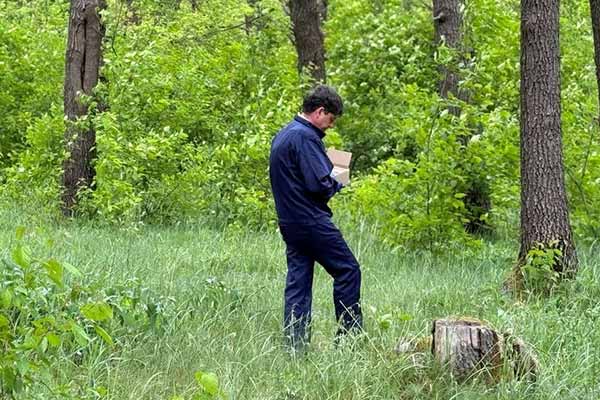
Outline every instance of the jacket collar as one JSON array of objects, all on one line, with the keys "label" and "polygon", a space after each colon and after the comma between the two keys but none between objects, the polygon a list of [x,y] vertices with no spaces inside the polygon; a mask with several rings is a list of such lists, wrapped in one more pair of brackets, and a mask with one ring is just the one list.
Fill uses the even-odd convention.
[{"label": "jacket collar", "polygon": [[325,132],[313,124],[309,121],[299,115],[294,116],[294,120],[308,127],[313,129],[322,140],[325,136]]}]

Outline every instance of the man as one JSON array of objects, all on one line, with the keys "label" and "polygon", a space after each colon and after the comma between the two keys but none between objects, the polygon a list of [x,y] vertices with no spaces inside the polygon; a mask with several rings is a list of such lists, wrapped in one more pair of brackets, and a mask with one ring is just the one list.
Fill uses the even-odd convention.
[{"label": "man", "polygon": [[343,114],[343,101],[333,88],[321,84],[305,97],[302,112],[276,135],[272,142],[270,157],[270,177],[280,229],[286,248],[288,270],[285,289],[284,328],[287,340],[294,350],[302,350],[310,340],[310,330],[313,274],[315,261],[322,265],[333,278],[333,295],[336,317],[340,325],[338,335],[362,329],[362,316],[360,305],[361,274],[359,265],[336,226],[331,221],[332,213],[327,203],[344,186],[331,177],[333,166],[327,155],[322,141],[326,130],[334,126],[335,119]]}]

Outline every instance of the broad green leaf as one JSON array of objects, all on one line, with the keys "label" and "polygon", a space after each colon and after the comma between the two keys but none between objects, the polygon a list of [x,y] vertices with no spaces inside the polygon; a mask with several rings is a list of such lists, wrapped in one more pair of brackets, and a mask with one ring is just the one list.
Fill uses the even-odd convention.
[{"label": "broad green leaf", "polygon": [[83,328],[76,323],[72,322],[70,329],[73,334],[76,341],[80,346],[84,347],[88,345],[88,344],[91,340]]},{"label": "broad green leaf", "polygon": [[105,396],[108,394],[108,390],[106,387],[102,386],[97,386],[95,389],[96,393],[100,396]]},{"label": "broad green leaf", "polygon": [[95,324],[94,328],[96,332],[104,341],[107,345],[111,346],[115,343],[114,342],[112,338],[108,333],[108,332],[101,327]]},{"label": "broad green leaf", "polygon": [[59,347],[61,343],[61,340],[59,336],[54,333],[51,332],[46,335],[46,339],[47,338],[49,344],[53,347]]},{"label": "broad green leaf", "polygon": [[12,302],[13,295],[11,291],[8,289],[6,289],[1,292],[0,293],[0,304],[3,308],[7,308],[11,306]]},{"label": "broad green leaf", "polygon": [[60,287],[63,287],[63,267],[56,259],[51,259],[42,264],[44,268],[45,268],[50,279],[54,282]]},{"label": "broad green leaf", "polygon": [[72,274],[76,276],[80,277],[83,275],[80,270],[71,264],[66,262],[64,262],[63,265],[64,269],[65,269]]},{"label": "broad green leaf", "polygon": [[399,320],[402,321],[409,321],[413,319],[412,315],[408,314],[402,314],[399,316]]},{"label": "broad green leaf", "polygon": [[391,327],[392,323],[392,314],[386,314],[382,316],[381,316],[378,321],[379,327],[384,330],[388,329]]},{"label": "broad green leaf", "polygon": [[5,315],[1,314],[0,315],[0,332],[7,330],[10,328],[10,322],[8,318]]},{"label": "broad green leaf", "polygon": [[204,373],[198,370],[195,375],[196,380],[205,392],[209,394],[214,396],[219,393],[219,384],[217,375],[213,373]]},{"label": "broad green leaf", "polygon": [[28,248],[20,244],[19,244],[12,250],[11,255],[12,259],[16,264],[24,269],[26,269],[30,266],[31,262],[30,256]]},{"label": "broad green leaf", "polygon": [[103,302],[99,302],[95,303],[88,303],[81,307],[81,311],[84,316],[90,320],[98,322],[112,319],[113,315],[112,308],[107,303]]},{"label": "broad green leaf", "polygon": [[41,341],[39,346],[39,350],[43,353],[45,353],[47,350],[49,343],[47,337],[43,337]]},{"label": "broad green leaf", "polygon": [[17,370],[21,376],[25,375],[31,368],[32,364],[27,360],[25,359],[21,359],[17,361],[16,366]]}]

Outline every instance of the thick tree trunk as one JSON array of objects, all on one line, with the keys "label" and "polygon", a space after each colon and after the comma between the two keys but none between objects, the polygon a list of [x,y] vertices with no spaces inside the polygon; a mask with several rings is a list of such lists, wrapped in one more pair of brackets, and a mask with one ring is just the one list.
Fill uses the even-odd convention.
[{"label": "thick tree trunk", "polygon": [[554,267],[557,272],[571,276],[577,271],[577,258],[570,225],[565,187],[562,154],[560,87],[559,7],[559,0],[521,0],[521,9],[521,150],[521,240],[519,256],[519,265],[524,262],[528,252],[537,245],[557,247],[562,251],[562,257],[556,260]]},{"label": "thick tree trunk", "polygon": [[314,82],[326,83],[325,63],[324,37],[321,27],[321,22],[324,16],[322,15],[324,2],[321,0],[289,0],[289,7],[294,37],[294,44],[296,48],[298,56],[298,69],[300,73],[308,73]]},{"label": "thick tree trunk", "polygon": [[[599,107],[600,105],[600,0],[590,0],[590,4],[592,25],[594,45],[594,56],[596,67],[596,74],[598,89]],[[600,122],[600,114],[597,118],[599,124]]]},{"label": "thick tree trunk", "polygon": [[71,0],[66,57],[64,91],[64,111],[69,123],[65,133],[65,143],[69,154],[63,165],[63,183],[62,208],[65,215],[72,216],[77,200],[77,194],[80,189],[91,186],[95,173],[92,163],[95,153],[95,132],[93,128],[77,126],[74,122],[88,113],[88,108],[81,100],[81,95],[91,95],[98,81],[102,54],[101,48],[104,35],[104,28],[99,13],[105,6],[104,0]]}]

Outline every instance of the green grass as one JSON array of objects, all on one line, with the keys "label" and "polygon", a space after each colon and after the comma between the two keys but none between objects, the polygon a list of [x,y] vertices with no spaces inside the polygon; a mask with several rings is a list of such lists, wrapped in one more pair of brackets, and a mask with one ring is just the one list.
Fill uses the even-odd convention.
[{"label": "green grass", "polygon": [[[106,287],[117,286],[134,279],[161,299],[165,319],[161,329],[141,331],[115,337],[117,344],[111,351],[99,345],[92,351],[80,355],[77,363],[67,356],[56,369],[55,376],[76,387],[107,387],[106,399],[170,399],[177,394],[189,399],[197,387],[193,375],[198,370],[217,373],[228,399],[261,400],[337,399],[342,400],[377,399],[595,399],[600,397],[600,332],[597,321],[600,317],[599,257],[580,250],[581,269],[577,280],[549,298],[518,301],[502,295],[498,289],[518,250],[516,242],[496,242],[485,245],[480,252],[434,258],[426,254],[395,252],[380,245],[366,224],[354,227],[342,220],[342,229],[363,267],[362,296],[367,335],[344,349],[333,346],[335,327],[330,277],[320,268],[315,275],[313,343],[307,356],[296,358],[289,355],[281,345],[282,294],[286,270],[284,248],[277,232],[261,233],[215,230],[203,224],[174,227],[143,227],[123,229],[82,224],[58,223],[7,210],[0,212],[0,249],[5,257],[13,244],[16,225],[28,226],[35,253],[71,263],[84,271],[84,282]],[[488,321],[499,330],[510,330],[534,345],[542,367],[536,383],[506,382],[490,387],[478,382],[458,384],[431,361],[417,368],[405,357],[396,355],[392,350],[400,337],[414,337],[429,334],[433,319],[451,315],[466,315]],[[392,314],[392,326],[383,330],[377,322],[385,314]]]}]

